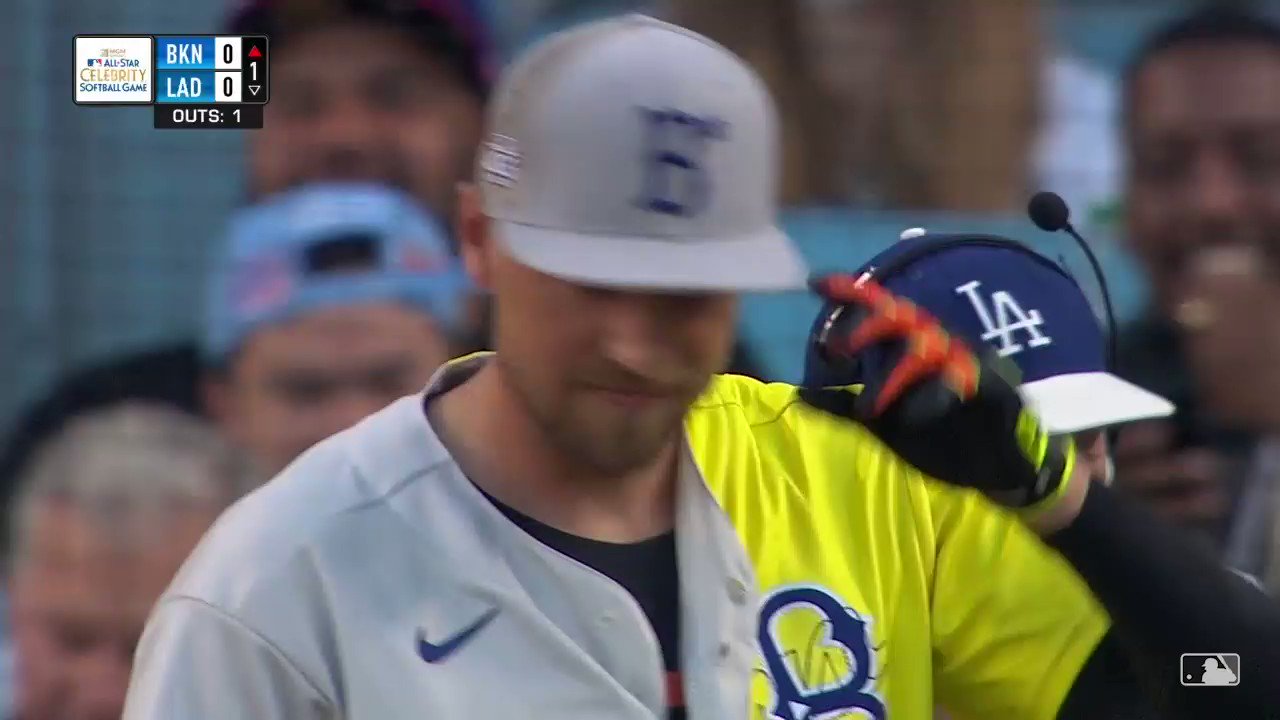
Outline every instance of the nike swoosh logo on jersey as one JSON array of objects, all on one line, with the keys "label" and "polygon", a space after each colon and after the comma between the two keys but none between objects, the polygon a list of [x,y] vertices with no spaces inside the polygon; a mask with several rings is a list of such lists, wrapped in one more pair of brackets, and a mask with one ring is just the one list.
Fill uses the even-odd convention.
[{"label": "nike swoosh logo on jersey", "polygon": [[423,660],[432,664],[438,663],[446,659],[466,644],[481,630],[494,619],[499,612],[499,608],[492,608],[467,627],[440,643],[432,643],[427,639],[425,631],[420,628],[417,634],[417,647],[418,653]]}]

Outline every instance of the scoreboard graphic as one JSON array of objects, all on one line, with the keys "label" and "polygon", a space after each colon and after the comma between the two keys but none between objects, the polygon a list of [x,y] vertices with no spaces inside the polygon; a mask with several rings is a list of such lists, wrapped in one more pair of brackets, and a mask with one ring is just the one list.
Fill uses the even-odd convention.
[{"label": "scoreboard graphic", "polygon": [[135,36],[75,36],[75,102],[80,105],[154,105],[154,127],[167,129],[262,128],[263,106],[270,100],[269,40],[267,36],[143,35]]}]

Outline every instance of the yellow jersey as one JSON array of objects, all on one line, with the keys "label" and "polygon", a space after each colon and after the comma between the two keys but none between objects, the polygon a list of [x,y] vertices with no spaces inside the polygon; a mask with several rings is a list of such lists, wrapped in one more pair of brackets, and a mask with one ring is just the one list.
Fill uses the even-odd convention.
[{"label": "yellow jersey", "polygon": [[735,527],[753,563],[762,599],[757,631],[761,655],[752,690],[752,719],[931,720],[938,704],[959,720],[1052,720],[1083,665],[1109,627],[1109,618],[1074,570],[1011,515],[976,494],[923,477],[856,423],[835,418],[800,403],[794,387],[727,375],[715,377],[686,417],[687,440],[706,482]]}]

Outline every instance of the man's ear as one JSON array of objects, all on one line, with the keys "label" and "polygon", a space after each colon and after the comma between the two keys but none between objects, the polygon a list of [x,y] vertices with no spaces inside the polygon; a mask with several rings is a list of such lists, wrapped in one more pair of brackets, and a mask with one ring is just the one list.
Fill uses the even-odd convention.
[{"label": "man's ear", "polygon": [[492,278],[492,241],[489,219],[484,213],[479,189],[472,183],[463,182],[458,185],[457,222],[458,239],[461,258],[468,273],[476,285],[483,290],[490,290]]}]

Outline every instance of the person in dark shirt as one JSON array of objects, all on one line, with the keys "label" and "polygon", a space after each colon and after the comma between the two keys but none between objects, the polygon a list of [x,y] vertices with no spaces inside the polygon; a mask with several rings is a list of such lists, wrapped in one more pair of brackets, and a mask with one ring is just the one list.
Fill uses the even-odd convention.
[{"label": "person in dark shirt", "polygon": [[[1273,90],[1280,81],[1280,26],[1265,16],[1221,4],[1211,6],[1171,23],[1146,41],[1124,76],[1124,148],[1129,169],[1126,192],[1126,239],[1151,280],[1155,301],[1148,317],[1126,330],[1120,360],[1121,372],[1172,397],[1182,410],[1172,420],[1138,424],[1120,434],[1116,450],[1117,488],[1141,498],[1160,513],[1221,542],[1241,525],[1240,511],[1250,509],[1236,499],[1247,489],[1227,478],[1258,476],[1240,469],[1252,453],[1253,437],[1223,430],[1224,421],[1263,395],[1254,384],[1262,380],[1246,361],[1269,361],[1270,357],[1253,346],[1248,325],[1257,318],[1217,316],[1214,333],[1189,333],[1182,324],[1198,255],[1219,250],[1254,252],[1272,268],[1280,243],[1280,95]],[[1239,558],[1248,572],[1261,571],[1258,561]],[[1191,356],[1224,362],[1190,362]],[[1263,544],[1238,537],[1232,543]],[[1255,523],[1263,534],[1270,523]],[[1188,353],[1200,346],[1213,352]]]}]

